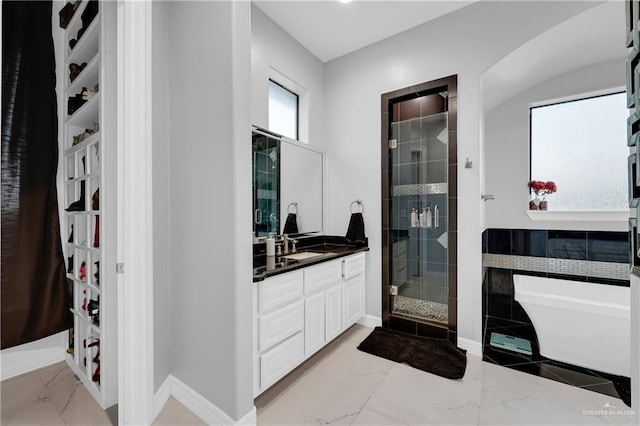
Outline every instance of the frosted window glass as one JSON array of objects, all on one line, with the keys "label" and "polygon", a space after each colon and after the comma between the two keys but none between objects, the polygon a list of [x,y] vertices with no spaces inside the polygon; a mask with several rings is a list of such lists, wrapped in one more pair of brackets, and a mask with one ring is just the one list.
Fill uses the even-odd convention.
[{"label": "frosted window glass", "polygon": [[294,93],[274,82],[270,80],[269,83],[269,130],[292,139],[298,139],[298,96]]},{"label": "frosted window glass", "polygon": [[531,180],[554,181],[557,185],[559,191],[547,197],[550,210],[628,210],[627,169],[626,120],[628,115],[625,92],[545,106],[531,108]]}]

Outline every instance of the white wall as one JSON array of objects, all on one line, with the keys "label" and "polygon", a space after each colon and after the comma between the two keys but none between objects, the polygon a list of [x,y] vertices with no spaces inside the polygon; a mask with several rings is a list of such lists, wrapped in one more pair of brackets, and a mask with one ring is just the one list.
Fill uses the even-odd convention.
[{"label": "white wall", "polygon": [[253,410],[252,385],[252,341],[251,218],[249,214],[251,207],[250,85],[250,5],[246,2],[171,2],[167,4],[169,67],[169,224],[171,231],[170,253],[172,348],[172,374],[235,420]]},{"label": "white wall", "polygon": [[631,283],[631,325],[630,329],[631,333],[630,337],[631,341],[631,405],[635,413],[633,424],[640,424],[640,278],[632,274],[630,277]]},{"label": "white wall", "polygon": [[496,199],[485,203],[486,215],[485,221],[486,228],[541,229],[562,229],[620,231],[628,231],[628,219],[601,222],[549,221],[532,221],[527,214],[529,195],[526,185],[529,179],[529,107],[531,103],[577,95],[601,90],[622,88],[625,84],[625,63],[622,57],[620,60],[601,63],[558,76],[518,94],[487,113],[485,119],[485,151],[484,155],[485,185],[484,191],[495,195]]},{"label": "white wall", "polygon": [[154,388],[156,392],[171,372],[172,335],[171,286],[171,254],[169,188],[170,177],[169,170],[169,121],[168,116],[169,108],[168,75],[169,54],[167,2],[156,2],[152,4],[153,33],[152,47],[153,75],[152,79],[153,95],[152,125],[153,143],[153,228],[154,326]]},{"label": "white wall", "polygon": [[324,114],[325,109],[324,96],[324,64],[301,45],[257,7],[252,4],[251,11],[251,41],[252,45],[251,64],[252,75],[251,98],[251,116],[252,124],[268,129],[268,79],[274,75],[272,69],[283,75],[299,86],[305,89],[300,99],[300,140],[319,147],[323,146],[325,137]]},{"label": "white wall", "polygon": [[68,332],[64,331],[32,342],[12,347],[1,351],[0,358],[0,381],[12,377],[59,362],[64,360],[68,343]]},{"label": "white wall", "polygon": [[326,134],[331,136],[326,142],[329,165],[329,234],[345,234],[348,224],[350,203],[359,197],[365,204],[365,225],[371,251],[367,274],[367,314],[381,316],[381,233],[380,94],[454,74],[458,74],[458,164],[467,157],[477,165],[471,169],[458,167],[458,336],[478,342],[481,338],[481,243],[479,158],[480,154],[480,77],[483,72],[518,46],[552,26],[591,6],[583,3],[567,2],[542,3],[538,2],[480,2],[327,63],[326,68]]}]

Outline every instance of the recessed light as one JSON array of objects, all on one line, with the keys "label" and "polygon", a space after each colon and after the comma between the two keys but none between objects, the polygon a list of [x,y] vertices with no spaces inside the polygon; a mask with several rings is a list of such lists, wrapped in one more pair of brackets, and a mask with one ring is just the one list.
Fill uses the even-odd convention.
[{"label": "recessed light", "polygon": [[353,0],[337,0],[340,2],[344,4],[349,3]]}]

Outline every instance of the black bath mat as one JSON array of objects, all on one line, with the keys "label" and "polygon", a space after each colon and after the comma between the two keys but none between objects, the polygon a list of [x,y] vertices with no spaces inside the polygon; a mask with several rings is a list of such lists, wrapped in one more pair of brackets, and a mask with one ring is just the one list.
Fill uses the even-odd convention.
[{"label": "black bath mat", "polygon": [[415,368],[450,379],[461,379],[464,375],[466,367],[466,351],[458,348],[447,340],[422,337],[411,335],[390,330],[377,326],[372,333],[358,346],[359,350],[400,363],[405,363]]}]

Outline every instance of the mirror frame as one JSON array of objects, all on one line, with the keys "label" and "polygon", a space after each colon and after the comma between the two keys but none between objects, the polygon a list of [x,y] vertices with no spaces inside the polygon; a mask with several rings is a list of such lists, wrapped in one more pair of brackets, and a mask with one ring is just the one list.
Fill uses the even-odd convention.
[{"label": "mirror frame", "polygon": [[[286,143],[298,148],[320,154],[322,162],[321,167],[322,176],[321,181],[321,198],[322,206],[321,229],[313,231],[303,231],[295,236],[320,235],[325,235],[327,220],[327,165],[326,154],[324,150],[316,146],[283,136],[263,128],[253,125],[252,132],[256,132],[269,137],[277,138],[282,143]],[[254,237],[254,243],[262,243],[266,237]],[[283,218],[280,217],[278,228],[281,229],[284,224]],[[281,192],[283,184],[281,178],[279,184]],[[282,173],[282,161],[280,164],[280,173]],[[283,205],[280,205],[280,210],[283,211]],[[252,216],[254,206],[252,204]],[[288,207],[284,206],[285,211]],[[280,156],[282,152],[280,149]]]}]

